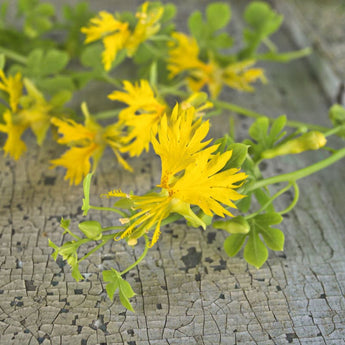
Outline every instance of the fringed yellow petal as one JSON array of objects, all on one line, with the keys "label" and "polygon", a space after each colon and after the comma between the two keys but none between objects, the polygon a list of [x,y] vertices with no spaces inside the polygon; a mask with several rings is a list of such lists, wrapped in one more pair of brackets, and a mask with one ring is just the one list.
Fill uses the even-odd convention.
[{"label": "fringed yellow petal", "polygon": [[53,165],[51,168],[58,166],[64,166],[67,170],[65,177],[65,180],[70,180],[70,185],[75,184],[77,186],[90,171],[91,165],[90,160],[92,156],[97,148],[97,146],[93,144],[85,147],[73,147],[63,154],[60,158],[50,161]]}]

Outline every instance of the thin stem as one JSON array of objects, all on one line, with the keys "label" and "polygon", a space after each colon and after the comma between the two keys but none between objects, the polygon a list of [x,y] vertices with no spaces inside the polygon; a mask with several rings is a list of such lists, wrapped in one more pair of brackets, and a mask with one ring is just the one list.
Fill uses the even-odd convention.
[{"label": "thin stem", "polygon": [[70,235],[74,238],[78,240],[78,241],[82,239],[81,238],[73,233],[67,228],[67,227],[63,229],[65,230],[64,233],[68,233]]},{"label": "thin stem", "polygon": [[[234,104],[223,101],[212,101],[216,107],[219,107],[225,109],[230,110],[245,116],[257,119],[257,118],[264,117],[262,116],[267,117],[267,116],[242,107]],[[326,132],[330,130],[329,128],[317,125],[305,123],[298,121],[287,120],[285,125],[296,128],[302,127],[306,127],[313,130],[317,130],[322,132]],[[276,119],[269,118],[270,123],[271,122],[272,122]]]},{"label": "thin stem", "polygon": [[299,188],[296,182],[294,181],[292,184],[294,188],[294,192],[295,192],[294,198],[290,205],[285,209],[283,211],[277,212],[282,215],[287,213],[294,208],[298,201],[299,197]]},{"label": "thin stem", "polygon": [[27,59],[26,57],[19,54],[11,50],[7,49],[3,47],[0,47],[0,53],[3,53],[6,57],[10,59],[18,62],[23,64],[27,64]]},{"label": "thin stem", "polygon": [[77,261],[80,262],[82,261],[95,252],[103,246],[111,239],[114,237],[114,234],[111,234],[103,236],[102,241],[102,242],[91,250],[85,255],[80,259]]},{"label": "thin stem", "polygon": [[275,176],[261,180],[257,181],[251,186],[247,192],[273,184],[283,182],[296,181],[299,179],[306,177],[333,164],[339,160],[345,157],[345,148],[339,150],[335,153],[329,157],[305,168],[288,173]]},{"label": "thin stem", "polygon": [[277,52],[277,48],[275,44],[267,37],[265,37],[262,42],[264,43],[269,50],[273,52]]},{"label": "thin stem", "polygon": [[98,114],[93,115],[93,118],[98,119],[106,119],[115,117],[120,113],[121,109],[113,109],[115,110],[110,110],[97,113]]},{"label": "thin stem", "polygon": [[90,209],[92,209],[104,211],[109,211],[117,213],[124,217],[127,217],[127,215],[123,212],[117,209],[109,207],[105,207],[93,206],[90,205]]},{"label": "thin stem", "polygon": [[171,39],[171,37],[167,35],[154,35],[156,36],[151,36],[149,39],[149,40],[154,41],[170,41]]},{"label": "thin stem", "polygon": [[327,137],[335,134],[343,130],[345,130],[345,125],[341,125],[343,126],[336,127],[324,133],[324,136]]},{"label": "thin stem", "polygon": [[291,182],[286,186],[273,195],[259,210],[245,217],[246,220],[250,219],[261,213],[263,211],[278,197],[291,188],[291,187],[294,183]]},{"label": "thin stem", "polygon": [[105,73],[103,74],[98,78],[109,83],[119,88],[122,88],[122,86],[121,82],[116,79],[110,77],[110,76]]},{"label": "thin stem", "polygon": [[128,272],[129,271],[136,266],[143,260],[147,253],[149,248],[149,240],[147,235],[145,234],[144,233],[145,241],[145,248],[141,256],[131,265],[123,271],[121,272],[120,273],[121,276]]},{"label": "thin stem", "polygon": [[102,228],[102,232],[113,230],[116,230],[123,229],[123,226],[112,226],[108,227]]}]

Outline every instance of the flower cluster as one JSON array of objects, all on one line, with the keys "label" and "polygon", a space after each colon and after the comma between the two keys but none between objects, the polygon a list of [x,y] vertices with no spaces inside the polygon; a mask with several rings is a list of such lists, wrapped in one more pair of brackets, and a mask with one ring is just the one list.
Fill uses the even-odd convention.
[{"label": "flower cluster", "polygon": [[[140,262],[159,238],[162,225],[183,217],[189,226],[205,228],[212,226],[230,233],[224,243],[224,250],[231,258],[243,248],[244,260],[258,268],[268,259],[268,249],[282,251],[284,246],[284,233],[272,226],[281,223],[283,215],[296,205],[299,195],[298,180],[330,165],[345,156],[345,149],[326,148],[333,154],[323,160],[300,170],[266,178],[260,170],[260,163],[265,160],[324,148],[330,134],[345,138],[345,109],[339,105],[332,107],[330,113],[333,129],[288,120],[285,116],[272,119],[224,100],[218,101],[226,87],[242,92],[252,92],[256,82],[266,83],[266,73],[259,65],[261,60],[286,62],[309,54],[309,49],[294,52],[280,53],[269,37],[281,26],[282,17],[265,2],[253,1],[245,8],[243,38],[239,50],[230,49],[234,40],[228,33],[227,25],[231,19],[231,9],[227,3],[211,2],[204,13],[193,11],[188,20],[189,33],[176,32],[173,20],[176,10],[173,4],[144,2],[135,13],[90,12],[86,3],[64,8],[64,21],[59,23],[53,7],[46,5],[47,13],[41,13],[39,0],[27,9],[21,8],[23,29],[13,28],[6,21],[6,6],[2,7],[1,25],[8,25],[9,37],[19,38],[0,48],[0,131],[4,154],[18,160],[27,149],[23,139],[25,131],[31,131],[41,146],[51,127],[53,140],[67,148],[59,158],[51,157],[50,168],[66,168],[65,179],[76,186],[83,181],[83,215],[94,209],[118,214],[112,226],[103,227],[98,221],[88,220],[79,223],[80,235],[71,231],[69,220],[61,219],[61,227],[71,240],[59,246],[50,241],[54,260],[60,255],[71,267],[72,276],[78,281],[84,278],[78,264],[110,241],[125,239],[129,245],[136,245],[143,236],[145,240],[145,248],[142,255],[129,267],[120,272],[113,269],[102,272],[108,295],[111,299],[118,288],[121,303],[129,310],[133,309],[128,299],[136,295],[123,276]],[[160,183],[144,195],[126,194],[118,188],[104,195],[117,200],[110,208],[90,205],[91,180],[106,149],[110,148],[121,168],[134,173],[130,161],[148,151],[151,146],[161,162]],[[235,142],[233,120],[229,133],[213,142],[208,138],[211,121],[204,118],[220,114],[226,110],[256,118],[248,131],[248,137],[241,142]],[[73,94],[94,80],[116,89],[104,97],[112,101],[112,109],[98,113],[90,112],[86,103],[82,101],[81,110],[66,107]],[[293,200],[283,211],[276,211],[273,201],[291,188],[294,192]],[[81,246],[90,242],[97,244],[81,258],[78,251]],[[283,182],[284,186],[271,195],[267,186]],[[57,42],[46,38],[55,36],[56,30],[65,35]],[[296,128],[286,133],[285,126]]]}]

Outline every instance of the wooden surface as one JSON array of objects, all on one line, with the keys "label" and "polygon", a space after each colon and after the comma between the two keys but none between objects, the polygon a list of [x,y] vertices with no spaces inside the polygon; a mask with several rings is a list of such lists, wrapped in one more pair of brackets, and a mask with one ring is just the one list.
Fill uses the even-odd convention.
[{"label": "wooden surface", "polygon": [[[85,345],[98,344],[159,345],[270,344],[336,345],[345,344],[345,255],[344,214],[345,186],[343,182],[345,162],[341,162],[301,182],[301,197],[297,207],[285,218],[281,228],[286,236],[285,252],[270,253],[270,258],[260,270],[248,266],[241,257],[228,258],[221,246],[226,235],[211,228],[206,231],[188,228],[183,222],[164,227],[159,243],[149,253],[144,261],[126,277],[138,294],[132,301],[136,313],[125,311],[116,297],[114,303],[106,297],[100,274],[102,268],[124,268],[143,251],[143,242],[133,250],[121,243],[112,243],[99,254],[94,255],[84,262],[81,268],[87,279],[77,284],[72,278],[68,267],[63,261],[53,262],[47,240],[48,236],[56,243],[61,243],[60,216],[70,218],[74,227],[82,219],[81,210],[82,187],[70,187],[63,179],[63,170],[49,170],[48,160],[59,155],[64,149],[50,142],[42,148],[32,145],[26,155],[17,162],[0,158],[0,344],[62,344]],[[285,113],[292,119],[328,125],[327,113],[330,98],[317,78],[317,71],[306,58],[286,65],[267,64],[267,73],[270,83],[259,87],[255,94],[224,93],[221,97],[274,117]],[[109,151],[102,161],[92,188],[93,203],[106,202],[97,198],[100,193],[116,188],[145,192],[159,181],[159,161],[152,153],[130,161],[138,174],[128,174],[119,168]],[[313,153],[297,157],[286,157],[268,164],[264,176],[294,170],[324,157],[326,153]],[[288,21],[281,32],[273,38],[282,51],[297,47]],[[208,1],[175,1],[179,9],[179,20],[182,24],[194,8],[203,8]],[[233,8],[233,22],[230,29],[238,34],[240,26],[240,11],[245,1],[231,1]],[[95,95],[95,86],[79,98],[87,96],[93,112],[104,95]],[[216,120],[213,126],[213,135],[223,135],[225,116]],[[94,8],[113,10],[114,0],[91,2]],[[89,216],[110,225],[113,220],[94,212]],[[237,124],[239,128],[249,127],[251,120],[238,117]],[[136,7],[137,1],[115,1],[122,7]],[[289,202],[289,196],[281,200],[279,207],[284,208]],[[33,142],[33,138],[27,135],[26,140]],[[290,10],[296,5],[289,1]]]}]

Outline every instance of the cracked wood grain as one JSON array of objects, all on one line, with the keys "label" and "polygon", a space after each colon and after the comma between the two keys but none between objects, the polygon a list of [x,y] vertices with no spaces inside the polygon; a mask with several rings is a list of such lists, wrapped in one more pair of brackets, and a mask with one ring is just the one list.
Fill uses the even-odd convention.
[{"label": "cracked wood grain", "polygon": [[[336,345],[345,343],[345,270],[344,257],[345,240],[344,231],[345,215],[343,211],[344,193],[343,173],[345,166],[343,162],[300,183],[302,196],[297,208],[284,219],[282,229],[286,235],[285,252],[271,253],[268,261],[259,271],[249,266],[239,257],[228,259],[221,246],[226,235],[213,229],[189,229],[183,221],[166,226],[159,241],[139,267],[125,276],[138,294],[132,301],[136,313],[126,312],[117,299],[110,301],[106,296],[100,273],[103,268],[114,267],[118,270],[129,265],[142,252],[142,244],[132,249],[119,242],[110,243],[99,253],[82,262],[81,269],[87,279],[78,283],[72,279],[68,266],[59,259],[56,264],[50,256],[47,237],[61,244],[60,217],[70,218],[72,228],[83,218],[80,210],[82,194],[81,187],[69,187],[63,179],[63,170],[48,170],[49,159],[58,155],[62,149],[50,142],[42,148],[36,147],[29,135],[30,149],[24,158],[15,163],[5,158],[0,158],[0,344],[88,345],[97,344],[160,345],[271,344]],[[259,88],[256,94],[250,95],[227,92],[223,97],[258,111],[274,116],[286,113],[292,119],[310,121],[327,126],[328,101],[319,83],[315,81],[307,61],[302,60],[286,65],[268,65],[267,72],[270,83]],[[103,160],[92,186],[92,203],[109,202],[98,198],[99,194],[118,187],[140,193],[150,189],[159,180],[159,162],[152,152],[130,162],[139,175],[131,175],[119,169],[109,153]],[[265,176],[302,167],[306,164],[321,158],[322,154],[316,153],[301,160],[294,157],[287,157],[274,164],[269,162],[264,172]],[[178,22],[182,23],[194,8],[203,8],[209,1],[176,1],[180,14]],[[276,43],[283,50],[294,49],[286,30],[275,36]],[[232,29],[239,33],[240,24],[238,20],[244,1],[232,1],[234,23]],[[222,135],[228,119],[224,116],[215,120],[212,130],[214,135]],[[100,96],[95,96],[96,86],[87,91],[90,107],[96,109]],[[94,212],[91,217],[105,224],[115,221],[108,215],[101,215]],[[239,137],[252,121],[238,117],[236,123],[241,129]],[[91,5],[113,11],[111,2],[103,0]],[[136,7],[138,1],[119,1],[118,11],[127,6]],[[289,202],[283,198],[278,207],[284,208]]]}]

